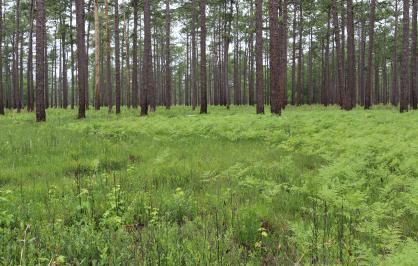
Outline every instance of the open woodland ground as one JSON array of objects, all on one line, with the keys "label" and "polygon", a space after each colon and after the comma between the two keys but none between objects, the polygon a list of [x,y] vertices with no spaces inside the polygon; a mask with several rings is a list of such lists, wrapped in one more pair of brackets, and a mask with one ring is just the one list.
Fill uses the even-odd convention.
[{"label": "open woodland ground", "polygon": [[87,120],[78,121],[74,111],[48,110],[46,124],[35,124],[34,114],[8,114],[0,120],[0,265],[87,265],[91,262],[95,265],[287,265],[315,263],[333,265],[416,265],[418,258],[418,112],[399,114],[397,109],[377,107],[370,111],[359,109],[348,112],[318,106],[287,109],[282,117],[258,116],[248,107],[226,109],[210,107],[209,115],[201,116],[184,107],[176,107],[168,112],[162,109],[146,118],[140,118],[137,110],[124,110],[120,116],[108,115],[106,109],[99,112],[89,111]]}]

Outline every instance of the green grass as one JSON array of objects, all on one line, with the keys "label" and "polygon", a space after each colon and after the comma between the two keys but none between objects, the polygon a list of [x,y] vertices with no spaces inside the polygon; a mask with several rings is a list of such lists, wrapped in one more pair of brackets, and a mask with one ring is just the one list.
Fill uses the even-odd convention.
[{"label": "green grass", "polygon": [[7,113],[6,117],[0,117],[0,265],[214,265],[292,265],[296,264],[393,265],[416,265],[418,258],[418,112],[400,114],[394,109],[378,107],[370,111],[359,109],[348,112],[316,106],[287,109],[281,118],[270,115],[256,116],[253,108],[245,107],[228,109],[210,107],[210,115],[201,116],[184,107],[176,107],[169,111],[162,109],[142,119],[137,110],[124,110],[120,116],[108,115],[106,110],[98,112],[89,111],[87,120],[78,121],[74,111],[48,110],[47,123],[35,124],[33,114]]}]

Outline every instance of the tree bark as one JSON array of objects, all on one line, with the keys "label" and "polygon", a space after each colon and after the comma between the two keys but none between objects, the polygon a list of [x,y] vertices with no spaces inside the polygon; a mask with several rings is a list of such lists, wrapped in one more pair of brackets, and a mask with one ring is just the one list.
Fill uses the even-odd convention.
[{"label": "tree bark", "polygon": [[264,96],[263,73],[263,11],[262,0],[256,0],[256,86],[257,102],[257,106],[256,110],[257,114],[264,114]]},{"label": "tree bark", "polygon": [[141,116],[146,116],[148,113],[148,106],[151,105],[152,110],[152,96],[153,98],[152,92],[154,89],[153,71],[152,58],[151,37],[150,4],[150,0],[144,0],[144,52],[143,79],[143,83],[141,95]]},{"label": "tree bark", "polygon": [[347,92],[346,94],[345,87],[344,62],[344,55],[342,49],[340,37],[340,29],[339,25],[338,12],[337,1],[333,0],[332,5],[333,18],[334,34],[336,49],[337,55],[336,59],[337,67],[337,90],[340,94],[340,103],[345,110],[349,110]]},{"label": "tree bark", "polygon": [[41,122],[46,121],[46,117],[44,101],[45,97],[44,95],[45,83],[45,72],[44,68],[45,64],[45,42],[43,38],[45,30],[45,13],[44,0],[36,0],[36,36],[38,36],[36,39],[36,93],[36,121]]},{"label": "tree bark", "polygon": [[392,82],[391,99],[391,103],[393,106],[397,106],[399,102],[399,92],[398,79],[399,81],[398,74],[398,53],[397,49],[398,47],[397,43],[398,37],[398,0],[395,0],[395,16],[394,41],[394,45],[392,59]]},{"label": "tree bark", "polygon": [[3,78],[3,52],[2,48],[3,40],[3,14],[2,16],[3,10],[3,5],[2,0],[0,0],[0,115],[5,115],[4,106],[4,97]]},{"label": "tree bark", "polygon": [[371,94],[372,90],[373,62],[374,40],[375,15],[376,0],[371,0],[370,7],[370,15],[369,36],[368,61],[367,75],[367,79],[365,87],[365,102],[364,106],[366,110],[371,108]]},{"label": "tree bark", "polygon": [[356,103],[356,85],[355,64],[356,66],[355,57],[355,48],[354,25],[354,19],[353,4],[353,0],[347,0],[347,44],[348,56],[347,61],[348,59],[347,74],[347,84],[346,93],[348,98],[346,102],[346,109],[351,110]]},{"label": "tree bark", "polygon": [[110,36],[110,30],[109,11],[109,7],[108,0],[105,0],[105,24],[106,22],[105,29],[105,36],[106,64],[106,80],[107,96],[108,112],[111,113],[113,108],[112,93],[113,88],[112,84],[111,71],[111,52],[110,41],[111,43]]},{"label": "tree bark", "polygon": [[206,0],[200,0],[200,21],[201,27],[200,25],[201,30],[200,35],[200,49],[201,57],[200,68],[201,66],[200,73],[200,78],[201,100],[200,107],[201,105],[200,113],[203,114],[207,114],[207,88],[206,57],[206,4]]},{"label": "tree bark", "polygon": [[166,33],[166,46],[165,44],[166,53],[165,57],[166,57],[165,75],[166,83],[165,88],[166,86],[165,97],[165,105],[167,109],[171,109],[172,99],[172,83],[171,62],[171,46],[170,42],[171,34],[171,21],[170,4],[170,0],[166,0]]},{"label": "tree bark", "polygon": [[86,116],[85,112],[86,108],[86,93],[87,67],[85,61],[87,56],[86,52],[85,33],[85,19],[84,4],[84,0],[76,0],[76,12],[77,34],[77,50],[78,72],[78,89],[79,105],[78,118],[83,120]]},{"label": "tree bark", "polygon": [[139,90],[138,85],[138,4],[139,6],[138,0],[134,0],[133,3],[134,7],[133,8],[134,20],[132,38],[133,38],[132,42],[132,94],[131,99],[133,109],[138,107],[138,94]]},{"label": "tree bark", "polygon": [[417,108],[417,55],[417,18],[418,4],[418,0],[413,0],[412,22],[412,33],[411,54],[411,75],[410,88],[411,102],[411,106],[415,111]]},{"label": "tree bark", "polygon": [[119,25],[119,4],[118,0],[115,0],[114,4],[115,6],[115,18],[114,25],[115,53],[115,98],[116,110],[116,114],[120,114],[121,110],[121,76],[120,55],[120,46]]},{"label": "tree bark", "polygon": [[410,88],[409,83],[409,44],[409,18],[410,14],[409,9],[410,7],[409,0],[403,0],[403,23],[402,56],[402,64],[401,87],[401,93],[400,112],[402,113],[408,111],[408,92]]},{"label": "tree bark", "polygon": [[99,5],[98,0],[95,0],[94,12],[95,16],[95,109],[100,111],[101,103],[100,80],[100,30],[99,9]]},{"label": "tree bark", "polygon": [[278,19],[278,0],[269,0],[269,19],[270,41],[269,49],[270,51],[270,97],[271,113],[281,115],[281,105],[282,99],[279,98],[280,86],[279,80],[280,76],[280,45]]}]

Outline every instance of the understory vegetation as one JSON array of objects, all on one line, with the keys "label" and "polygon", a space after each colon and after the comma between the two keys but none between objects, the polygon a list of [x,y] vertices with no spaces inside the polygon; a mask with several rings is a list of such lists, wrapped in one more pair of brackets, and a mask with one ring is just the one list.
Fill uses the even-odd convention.
[{"label": "understory vegetation", "polygon": [[345,112],[336,107],[307,106],[298,108],[288,107],[282,117],[254,115],[252,107],[234,107],[230,110],[211,107],[208,115],[201,116],[185,107],[175,107],[169,111],[161,110],[140,118],[137,110],[124,109],[121,115],[108,115],[106,110],[89,113],[87,120],[77,121],[72,111],[48,110],[48,123],[35,124],[32,114],[7,113],[0,121],[0,265],[273,265],[316,264],[337,265],[416,265],[418,258],[418,118],[416,111],[400,115],[395,108],[377,107],[370,111],[361,109]]}]

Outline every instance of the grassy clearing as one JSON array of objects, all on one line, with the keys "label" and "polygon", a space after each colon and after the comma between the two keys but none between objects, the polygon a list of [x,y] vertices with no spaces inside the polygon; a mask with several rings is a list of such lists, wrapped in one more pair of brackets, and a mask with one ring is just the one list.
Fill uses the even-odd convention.
[{"label": "grassy clearing", "polygon": [[8,114],[0,119],[0,265],[58,264],[63,265],[261,265],[325,264],[366,265],[416,265],[418,259],[418,115],[415,111],[401,115],[394,109],[377,108],[371,111],[355,110],[347,113],[334,108],[313,107],[289,108],[282,117],[256,116],[252,108],[245,107],[232,109],[210,108],[210,115],[200,116],[183,107],[177,107],[169,111],[161,110],[145,118],[140,118],[137,111],[123,110],[122,116],[108,115],[106,111],[97,112],[89,111],[87,120],[77,121],[73,111],[49,110],[46,124],[35,124],[33,114]]}]

